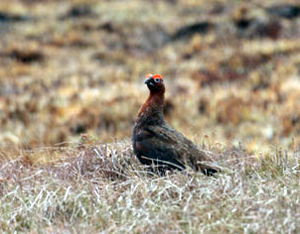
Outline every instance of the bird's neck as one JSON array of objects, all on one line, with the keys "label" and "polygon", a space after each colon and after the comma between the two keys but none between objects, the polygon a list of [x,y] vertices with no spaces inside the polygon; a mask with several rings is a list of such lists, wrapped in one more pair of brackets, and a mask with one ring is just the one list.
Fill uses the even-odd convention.
[{"label": "bird's neck", "polygon": [[148,98],[144,104],[141,107],[138,113],[138,117],[136,121],[138,123],[152,125],[156,125],[165,123],[163,111],[164,107],[164,93],[151,93],[150,91],[150,94]]}]

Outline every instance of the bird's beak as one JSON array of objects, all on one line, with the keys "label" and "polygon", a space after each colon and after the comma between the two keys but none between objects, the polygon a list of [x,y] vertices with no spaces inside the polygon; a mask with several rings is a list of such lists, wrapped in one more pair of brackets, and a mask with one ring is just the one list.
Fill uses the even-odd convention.
[{"label": "bird's beak", "polygon": [[151,78],[148,78],[144,80],[144,82],[145,84],[153,86],[152,80],[152,76]]}]

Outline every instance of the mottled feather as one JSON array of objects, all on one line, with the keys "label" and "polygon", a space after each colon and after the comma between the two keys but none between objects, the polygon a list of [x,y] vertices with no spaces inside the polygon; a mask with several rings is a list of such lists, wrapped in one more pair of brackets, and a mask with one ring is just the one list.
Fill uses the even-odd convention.
[{"label": "mottled feather", "polygon": [[142,163],[148,165],[154,164],[164,166],[171,169],[177,169],[181,170],[189,167],[196,171],[200,170],[205,174],[210,175],[221,170],[219,167],[210,163],[205,163],[212,161],[208,155],[203,151],[199,149],[196,145],[180,133],[167,124],[163,116],[164,96],[165,88],[161,76],[155,75],[149,75],[148,79],[145,81],[150,91],[150,95],[139,111],[138,116],[133,131],[132,139],[134,152],[140,161]]}]

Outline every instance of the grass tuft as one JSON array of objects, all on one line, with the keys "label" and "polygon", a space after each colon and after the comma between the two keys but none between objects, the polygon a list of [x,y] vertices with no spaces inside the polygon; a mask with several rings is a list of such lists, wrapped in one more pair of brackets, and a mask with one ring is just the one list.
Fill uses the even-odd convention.
[{"label": "grass tuft", "polygon": [[87,144],[71,147],[47,149],[49,155],[60,154],[52,160],[39,162],[35,160],[37,151],[20,151],[15,159],[7,152],[1,154],[0,183],[0,227],[3,232],[11,232],[15,231],[26,232],[37,230],[44,232],[92,232],[159,233],[232,233],[242,232],[247,233],[267,233],[290,232],[297,233],[300,229],[299,153],[279,150],[260,158],[245,152],[242,148],[210,151],[218,163],[227,170],[215,177],[207,177],[200,173],[189,172],[189,173],[172,172],[163,177],[151,174],[140,164],[133,154],[130,143],[126,142],[103,144],[94,146]]}]

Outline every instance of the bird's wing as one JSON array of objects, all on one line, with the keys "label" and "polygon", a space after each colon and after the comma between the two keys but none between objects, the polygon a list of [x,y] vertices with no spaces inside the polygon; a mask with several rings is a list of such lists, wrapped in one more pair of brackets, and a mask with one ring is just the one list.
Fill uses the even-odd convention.
[{"label": "bird's wing", "polygon": [[153,160],[161,162],[165,164],[169,164],[173,167],[177,167],[181,169],[185,169],[185,164],[184,159],[180,153],[180,149],[179,140],[173,133],[173,129],[167,128],[163,126],[151,126],[138,130],[136,134],[136,144],[135,146],[140,153],[141,157],[144,157],[144,159]]},{"label": "bird's wing", "polygon": [[211,163],[211,159],[208,155],[208,153],[201,150],[192,142],[179,132],[167,125],[163,125],[161,126],[154,126],[148,127],[148,131],[152,133],[155,137],[166,145],[170,148],[172,147],[172,149],[177,160],[197,170],[201,170],[204,174],[211,175],[216,172],[220,172],[221,168],[215,164]]}]

